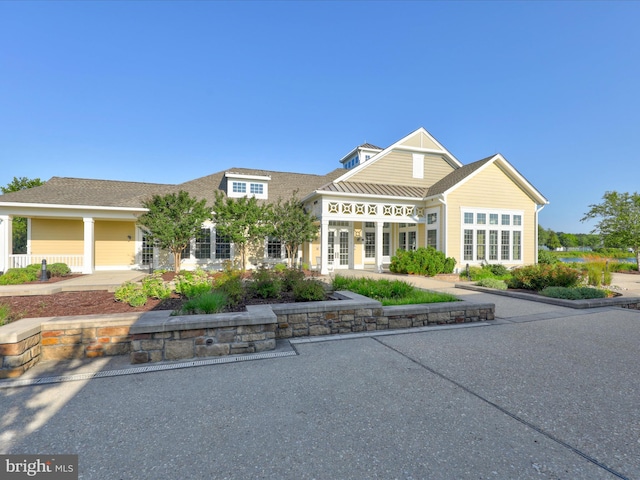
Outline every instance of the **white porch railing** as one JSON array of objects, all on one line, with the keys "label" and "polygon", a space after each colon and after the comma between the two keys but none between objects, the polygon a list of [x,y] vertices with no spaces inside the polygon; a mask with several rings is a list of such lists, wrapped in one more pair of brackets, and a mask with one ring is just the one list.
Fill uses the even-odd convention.
[{"label": "white porch railing", "polygon": [[58,263],[64,263],[70,268],[72,272],[82,272],[83,268],[83,263],[84,255],[39,255],[19,254],[17,255],[9,255],[9,268],[23,268],[31,264],[40,264],[44,258],[47,262],[47,264]]}]

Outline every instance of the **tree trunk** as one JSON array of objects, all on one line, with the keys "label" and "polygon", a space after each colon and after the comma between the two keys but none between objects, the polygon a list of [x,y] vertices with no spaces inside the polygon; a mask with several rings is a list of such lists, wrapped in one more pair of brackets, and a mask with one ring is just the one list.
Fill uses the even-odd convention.
[{"label": "tree trunk", "polygon": [[287,252],[287,264],[289,268],[292,268],[293,256],[292,251],[292,247],[286,243],[285,248]]},{"label": "tree trunk", "polygon": [[640,249],[636,249],[638,250],[635,250],[635,253],[637,265],[637,269],[640,273]]},{"label": "tree trunk", "polygon": [[181,252],[174,252],[174,271],[177,275],[180,271],[181,255]]}]

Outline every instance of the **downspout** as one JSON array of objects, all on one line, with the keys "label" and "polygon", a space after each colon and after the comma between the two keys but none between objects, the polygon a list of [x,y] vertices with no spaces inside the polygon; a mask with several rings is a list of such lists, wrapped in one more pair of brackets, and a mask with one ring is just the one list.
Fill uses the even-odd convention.
[{"label": "downspout", "polygon": [[442,235],[444,246],[443,250],[442,250],[446,257],[448,257],[447,244],[448,246],[447,235],[447,225],[448,221],[447,214],[447,204],[445,198],[440,197],[438,200],[443,206],[443,217],[442,228],[443,230]]},{"label": "downspout", "polygon": [[538,234],[538,215],[541,210],[547,205],[543,204],[541,205],[536,205],[537,209],[536,207],[534,218],[534,227],[535,245],[534,260],[537,265],[538,262],[538,256],[539,246],[538,241],[539,243]]}]

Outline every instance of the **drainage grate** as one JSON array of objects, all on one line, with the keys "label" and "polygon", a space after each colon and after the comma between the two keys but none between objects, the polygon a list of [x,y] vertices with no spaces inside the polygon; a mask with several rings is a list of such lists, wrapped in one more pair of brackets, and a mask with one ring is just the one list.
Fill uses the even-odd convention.
[{"label": "drainage grate", "polygon": [[202,360],[184,362],[169,364],[150,365],[116,370],[110,370],[71,375],[48,377],[29,379],[23,379],[0,382],[0,388],[10,388],[24,386],[42,385],[99,378],[111,377],[151,372],[163,371],[220,364],[235,363],[257,360],[293,356],[298,354],[294,351],[286,351],[284,352],[268,352],[256,354],[250,354],[239,356],[220,357]]}]

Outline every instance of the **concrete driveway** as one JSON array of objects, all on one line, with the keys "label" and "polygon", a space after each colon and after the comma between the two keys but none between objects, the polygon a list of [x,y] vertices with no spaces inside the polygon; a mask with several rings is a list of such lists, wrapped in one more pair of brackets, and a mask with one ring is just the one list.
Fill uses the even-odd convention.
[{"label": "concrete driveway", "polygon": [[[485,479],[546,478],[563,479],[640,478],[640,392],[639,379],[640,312],[615,309],[576,311],[511,299],[515,303],[505,306],[495,326],[467,327],[385,336],[282,345],[281,349],[295,348],[299,355],[276,358],[21,387],[0,388],[0,453],[79,454],[80,479],[245,479],[250,478],[315,479]],[[87,364],[41,365],[37,375],[84,372]],[[91,364],[105,372],[123,366],[115,358]],[[479,299],[487,294],[464,293]]]}]

